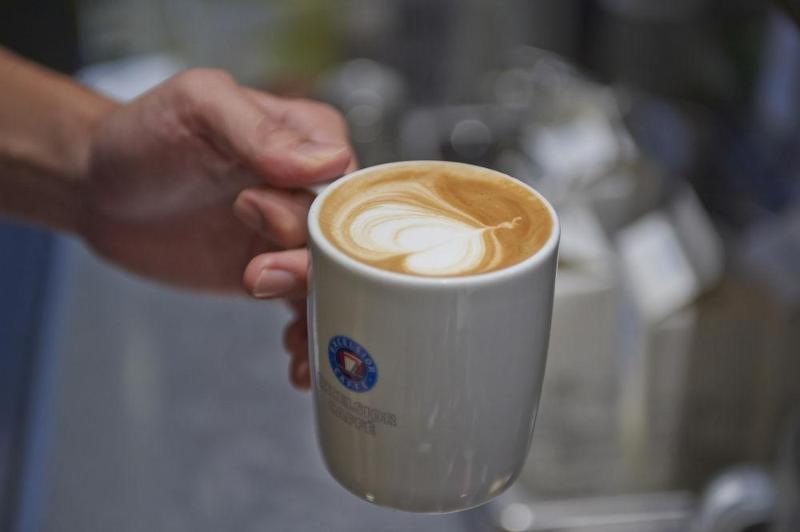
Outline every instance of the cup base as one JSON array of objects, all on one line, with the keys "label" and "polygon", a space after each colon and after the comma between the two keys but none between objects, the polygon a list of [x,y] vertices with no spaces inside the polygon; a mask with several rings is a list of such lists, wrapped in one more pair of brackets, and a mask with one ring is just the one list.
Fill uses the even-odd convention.
[{"label": "cup base", "polygon": [[450,499],[445,501],[431,502],[424,502],[418,501],[408,502],[408,497],[403,500],[399,497],[382,497],[375,495],[372,491],[351,487],[339,479],[326,462],[326,468],[339,485],[351,494],[373,505],[385,508],[409,513],[429,515],[439,515],[450,514],[477,508],[488,503],[508,490],[517,481],[517,475],[495,486],[491,486],[488,493],[482,497],[470,499]]}]

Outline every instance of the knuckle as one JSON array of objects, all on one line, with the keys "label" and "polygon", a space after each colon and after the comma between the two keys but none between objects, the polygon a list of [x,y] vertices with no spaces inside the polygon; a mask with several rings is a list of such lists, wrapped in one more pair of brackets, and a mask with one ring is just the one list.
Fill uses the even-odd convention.
[{"label": "knuckle", "polygon": [[294,249],[303,246],[306,242],[307,235],[303,229],[295,224],[290,227],[286,227],[281,230],[275,232],[273,235],[278,245],[288,249]]},{"label": "knuckle", "polygon": [[241,278],[241,285],[245,292],[251,296],[255,297],[255,291],[256,285],[260,271],[267,266],[266,255],[263,253],[256,256],[249,261],[244,268],[244,271]]},{"label": "knuckle", "polygon": [[253,294],[255,284],[254,273],[250,271],[253,270],[253,264],[252,262],[246,266],[245,271],[242,275],[241,280],[241,286],[244,292],[252,296]]},{"label": "knuckle", "polygon": [[234,83],[233,79],[230,74],[222,70],[205,68],[191,68],[176,75],[172,80],[173,87],[180,96],[193,103],[203,103],[208,97],[209,89],[228,86]]},{"label": "knuckle", "polygon": [[307,238],[305,232],[301,230],[298,230],[289,235],[286,235],[285,240],[285,247],[289,249],[295,249],[300,247],[306,244]]},{"label": "knuckle", "polygon": [[204,68],[192,68],[177,74],[171,81],[174,92],[174,100],[180,116],[186,123],[201,126],[217,117],[220,99],[216,96],[224,93],[227,88],[235,84],[233,78],[223,70]]}]

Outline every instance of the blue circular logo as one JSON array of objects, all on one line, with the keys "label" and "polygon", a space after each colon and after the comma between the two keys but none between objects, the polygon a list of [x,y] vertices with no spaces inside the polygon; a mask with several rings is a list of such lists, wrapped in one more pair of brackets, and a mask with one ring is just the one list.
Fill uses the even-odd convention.
[{"label": "blue circular logo", "polygon": [[378,377],[377,366],[367,350],[355,341],[345,336],[337,335],[330,339],[328,347],[328,356],[332,371],[342,385],[354,392],[367,392],[375,385]]}]

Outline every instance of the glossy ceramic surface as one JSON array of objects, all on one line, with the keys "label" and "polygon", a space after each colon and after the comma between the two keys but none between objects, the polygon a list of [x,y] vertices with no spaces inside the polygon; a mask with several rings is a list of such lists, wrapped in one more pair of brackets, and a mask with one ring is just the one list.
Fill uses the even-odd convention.
[{"label": "glossy ceramic surface", "polygon": [[[348,491],[377,504],[414,512],[449,512],[476,506],[501,493],[515,480],[527,455],[540,393],[548,345],[559,234],[558,219],[549,203],[555,230],[545,246],[527,260],[505,269],[472,277],[424,278],[384,271],[359,263],[338,251],[322,235],[315,219],[328,190],[318,197],[309,214],[312,269],[309,303],[309,338],[318,440],[329,471]],[[371,169],[364,169],[337,181],[332,188]]]}]

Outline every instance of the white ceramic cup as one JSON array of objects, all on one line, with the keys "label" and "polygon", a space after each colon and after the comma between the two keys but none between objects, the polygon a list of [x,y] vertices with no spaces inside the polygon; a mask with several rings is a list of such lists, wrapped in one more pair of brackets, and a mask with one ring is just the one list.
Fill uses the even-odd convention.
[{"label": "white ceramic cup", "polygon": [[542,384],[550,329],[559,236],[558,218],[549,203],[533,190],[547,207],[553,222],[552,233],[543,247],[528,259],[501,270],[466,277],[430,278],[389,272],[358,262],[336,249],[323,235],[318,222],[321,206],[332,190],[379,168],[436,164],[458,167],[458,163],[417,162],[391,163],[361,170],[339,179],[318,196],[308,213],[312,262],[309,301],[309,342],[317,434],[325,463],[335,479],[355,495],[380,505],[413,512],[449,512],[481,505],[512,485],[527,458]]}]

